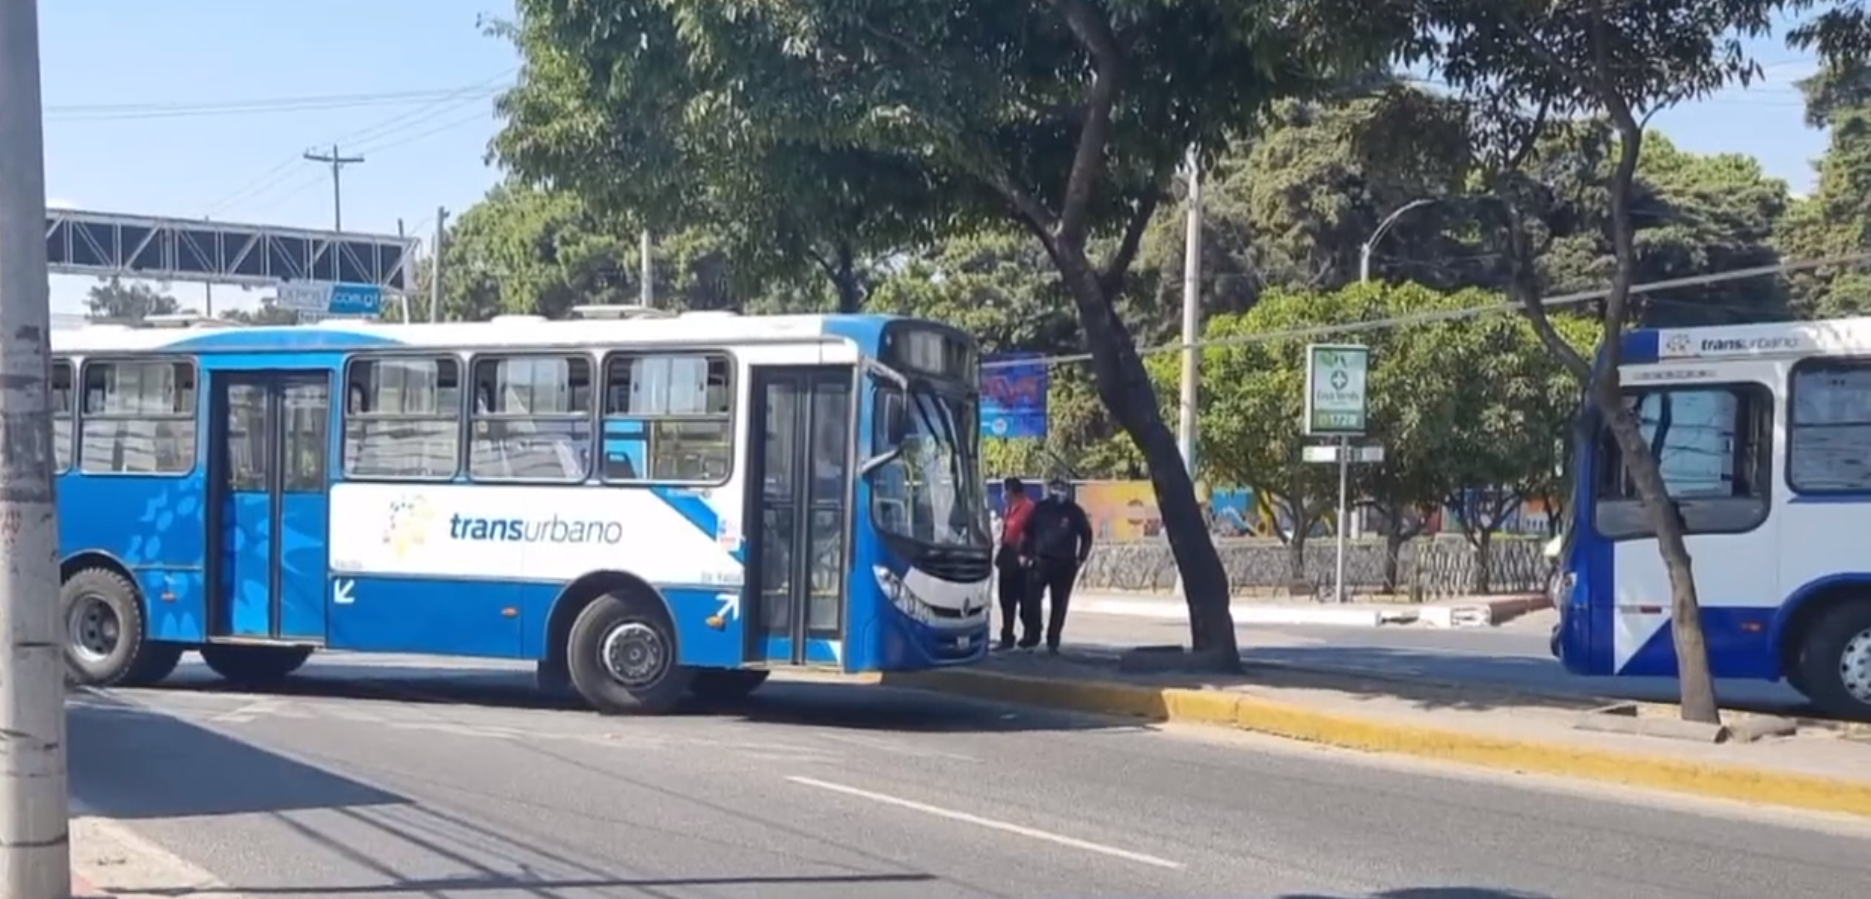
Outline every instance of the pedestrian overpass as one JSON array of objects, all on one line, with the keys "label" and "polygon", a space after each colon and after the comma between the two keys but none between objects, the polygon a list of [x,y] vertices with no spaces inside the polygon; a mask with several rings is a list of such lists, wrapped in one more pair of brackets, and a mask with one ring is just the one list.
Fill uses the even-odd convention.
[{"label": "pedestrian overpass", "polygon": [[231,223],[194,219],[140,216],[85,210],[48,210],[46,244],[50,273],[277,288],[281,304],[309,316],[377,314],[386,295],[405,296],[412,287],[417,240],[411,238]]}]

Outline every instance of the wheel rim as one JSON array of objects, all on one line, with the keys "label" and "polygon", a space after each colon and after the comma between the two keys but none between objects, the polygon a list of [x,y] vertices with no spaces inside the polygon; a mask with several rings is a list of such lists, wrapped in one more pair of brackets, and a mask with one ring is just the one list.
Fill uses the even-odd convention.
[{"label": "wheel rim", "polygon": [[120,644],[122,624],[115,611],[105,599],[95,595],[86,595],[75,600],[67,614],[68,645],[75,654],[88,662],[100,662],[108,658]]},{"label": "wheel rim", "polygon": [[641,622],[626,622],[612,628],[601,643],[599,652],[601,665],[612,678],[627,687],[640,688],[654,684],[664,676],[670,663],[667,642],[655,628]]},{"label": "wheel rim", "polygon": [[1843,684],[1848,693],[1860,703],[1871,705],[1871,627],[1862,631],[1847,641],[1840,658],[1840,673]]}]

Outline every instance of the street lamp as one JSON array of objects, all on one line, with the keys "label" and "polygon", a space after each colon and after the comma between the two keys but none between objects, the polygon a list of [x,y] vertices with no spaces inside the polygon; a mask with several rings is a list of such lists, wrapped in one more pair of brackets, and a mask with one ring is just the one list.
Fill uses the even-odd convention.
[{"label": "street lamp", "polygon": [[1366,242],[1361,246],[1359,283],[1367,283],[1370,279],[1370,268],[1372,252],[1375,245],[1399,218],[1410,211],[1436,202],[1436,198],[1422,198],[1409,202],[1392,212],[1380,222]]}]

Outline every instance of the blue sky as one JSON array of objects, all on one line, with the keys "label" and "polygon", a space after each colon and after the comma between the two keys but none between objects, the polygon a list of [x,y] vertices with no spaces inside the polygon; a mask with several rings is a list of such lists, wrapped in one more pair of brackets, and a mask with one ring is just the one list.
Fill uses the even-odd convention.
[{"label": "blue sky", "polygon": [[[498,176],[481,161],[495,128],[490,91],[508,82],[520,60],[507,43],[483,36],[478,18],[511,14],[510,0],[325,0],[310,4],[221,0],[43,0],[40,5],[47,130],[48,200],[55,204],[107,211],[326,228],[333,221],[330,170],[299,158],[307,149],[331,147],[368,160],[343,171],[345,229],[394,234],[400,220],[411,233],[429,235],[438,205],[457,212],[477,200]],[[1811,63],[1771,39],[1754,48],[1767,70],[1766,82],[1661,114],[1654,123],[1687,150],[1750,153],[1798,192],[1811,186],[1810,162],[1824,150],[1824,134],[1805,128],[1793,81],[1811,71]],[[54,277],[54,311],[79,312],[91,278]],[[222,287],[213,296],[217,307],[253,304],[259,295]],[[335,100],[281,109],[283,99],[363,96],[370,100]],[[201,303],[200,286],[172,285],[185,305]]]}]

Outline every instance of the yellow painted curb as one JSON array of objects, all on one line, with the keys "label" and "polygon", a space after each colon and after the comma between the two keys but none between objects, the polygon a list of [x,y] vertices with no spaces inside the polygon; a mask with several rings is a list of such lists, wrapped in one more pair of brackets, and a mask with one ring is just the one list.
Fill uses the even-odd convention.
[{"label": "yellow painted curb", "polygon": [[1844,780],[1553,743],[1504,738],[1321,712],[1295,705],[1224,691],[1152,687],[1104,682],[1064,681],[975,670],[942,670],[906,674],[885,674],[881,683],[1074,711],[1131,716],[1153,721],[1222,726],[1340,748],[1425,758],[1490,768],[1647,788],[1712,798],[1871,817],[1871,781]]}]

